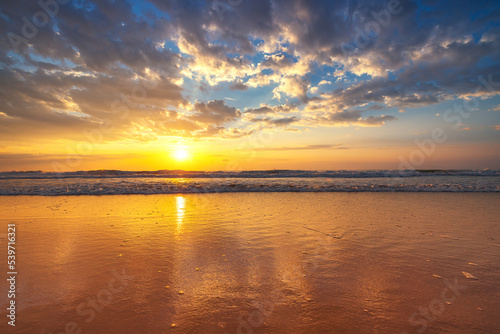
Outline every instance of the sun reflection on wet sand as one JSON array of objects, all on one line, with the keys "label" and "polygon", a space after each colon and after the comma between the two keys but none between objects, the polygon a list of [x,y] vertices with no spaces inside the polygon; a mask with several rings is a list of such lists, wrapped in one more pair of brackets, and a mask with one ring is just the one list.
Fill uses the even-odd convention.
[{"label": "sun reflection on wet sand", "polygon": [[175,199],[176,211],[176,236],[180,235],[183,231],[183,227],[185,214],[185,209],[186,201],[185,197],[181,196],[177,196]]}]

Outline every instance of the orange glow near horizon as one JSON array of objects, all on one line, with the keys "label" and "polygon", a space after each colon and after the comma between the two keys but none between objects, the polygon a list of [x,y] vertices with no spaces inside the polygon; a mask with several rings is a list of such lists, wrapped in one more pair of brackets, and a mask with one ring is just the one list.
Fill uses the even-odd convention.
[{"label": "orange glow near horizon", "polygon": [[[88,155],[80,154],[68,144],[70,154],[59,154],[40,148],[39,154],[25,154],[16,156],[14,160],[4,159],[0,167],[1,171],[20,170],[40,170],[48,172],[71,172],[85,170],[114,169],[137,171],[142,170],[221,170],[225,171],[242,170],[289,169],[320,170],[351,169],[398,169],[401,163],[400,157],[408,161],[413,151],[420,149],[413,145],[388,146],[380,148],[348,143],[349,149],[337,149],[325,148],[305,150],[297,149],[283,149],[289,147],[300,147],[300,143],[289,144],[285,141],[277,141],[261,147],[244,146],[239,144],[221,140],[206,143],[194,142],[186,142],[181,144],[161,142],[146,147],[114,144],[98,146]],[[495,156],[498,146],[474,144],[462,145],[449,145],[437,146],[434,154],[425,157],[423,164],[414,167],[425,169],[446,168],[482,168],[481,158],[485,156]],[[496,167],[492,159],[491,167]]]}]

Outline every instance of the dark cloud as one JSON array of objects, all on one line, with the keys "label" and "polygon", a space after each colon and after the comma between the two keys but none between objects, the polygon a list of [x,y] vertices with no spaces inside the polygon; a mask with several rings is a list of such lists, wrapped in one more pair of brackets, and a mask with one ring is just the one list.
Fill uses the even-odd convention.
[{"label": "dark cloud", "polygon": [[299,120],[297,117],[293,116],[292,117],[274,118],[265,117],[261,118],[254,118],[249,120],[252,122],[259,123],[263,123],[268,125],[277,126],[277,127],[290,125],[290,124],[298,122]]},{"label": "dark cloud", "polygon": [[239,90],[244,91],[248,89],[248,86],[243,83],[239,81],[238,82],[234,82],[230,85],[230,89],[235,90]]},{"label": "dark cloud", "polygon": [[397,118],[389,115],[375,116],[362,117],[362,111],[358,110],[348,110],[339,112],[331,113],[326,116],[318,118],[316,121],[319,121],[320,124],[329,125],[327,124],[336,125],[351,124],[363,126],[380,126],[384,124],[388,121],[396,120]]},{"label": "dark cloud", "polygon": [[297,111],[297,105],[293,104],[289,105],[281,105],[270,107],[272,106],[267,106],[265,105],[258,108],[250,109],[246,110],[245,114],[267,114],[284,113],[288,113],[293,111]]},{"label": "dark cloud", "polygon": [[265,106],[258,108],[254,109],[250,109],[246,111],[246,113],[253,114],[264,114],[273,113],[275,112],[274,108],[268,107],[269,106]]},{"label": "dark cloud", "polygon": [[241,117],[241,113],[237,108],[231,107],[225,105],[225,101],[221,100],[216,100],[206,103],[195,103],[195,109],[197,113],[187,118],[197,122],[219,125],[229,122],[235,121]]}]

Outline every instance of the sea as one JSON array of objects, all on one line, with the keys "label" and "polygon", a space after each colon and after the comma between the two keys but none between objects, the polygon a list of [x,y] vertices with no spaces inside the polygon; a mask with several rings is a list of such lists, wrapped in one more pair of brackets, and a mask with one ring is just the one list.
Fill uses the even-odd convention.
[{"label": "sea", "polygon": [[20,171],[0,172],[0,195],[37,195],[46,196],[69,195],[113,195],[136,194],[207,193],[248,192],[500,192],[500,170],[484,169],[486,170],[366,170],[362,171],[342,170],[315,171],[305,170],[273,170],[232,172],[224,171],[215,171],[211,172],[175,170],[141,171],[102,170],[57,173],[38,171]]}]

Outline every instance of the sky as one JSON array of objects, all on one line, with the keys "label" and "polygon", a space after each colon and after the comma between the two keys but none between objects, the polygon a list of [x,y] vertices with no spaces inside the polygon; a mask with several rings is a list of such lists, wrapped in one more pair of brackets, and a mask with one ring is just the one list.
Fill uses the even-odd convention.
[{"label": "sky", "polygon": [[286,169],[328,170],[350,169],[500,169],[500,1],[404,0],[377,1],[369,0],[216,0],[212,1],[178,0],[121,1],[103,0],[0,1],[0,171],[20,170],[67,171],[106,169],[139,170],[179,169],[190,170],[241,170]]}]

